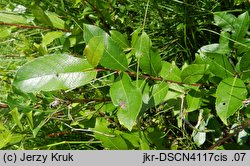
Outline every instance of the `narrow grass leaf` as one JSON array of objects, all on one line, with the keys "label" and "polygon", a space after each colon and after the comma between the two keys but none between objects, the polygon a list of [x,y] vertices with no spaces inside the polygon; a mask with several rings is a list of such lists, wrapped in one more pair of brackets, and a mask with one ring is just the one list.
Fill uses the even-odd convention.
[{"label": "narrow grass leaf", "polygon": [[12,109],[10,113],[11,113],[13,119],[16,124],[21,130],[22,132],[23,130],[24,129],[22,124],[20,120],[21,120],[21,115],[19,113],[17,108],[15,107],[16,108]]}]

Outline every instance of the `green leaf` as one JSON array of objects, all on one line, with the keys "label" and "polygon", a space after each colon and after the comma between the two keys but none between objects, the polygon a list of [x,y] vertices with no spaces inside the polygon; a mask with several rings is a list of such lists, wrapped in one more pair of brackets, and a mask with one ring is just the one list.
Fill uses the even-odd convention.
[{"label": "green leaf", "polygon": [[9,144],[13,145],[19,143],[25,138],[25,134],[12,134],[10,140]]},{"label": "green leaf", "polygon": [[102,36],[94,36],[96,37],[92,37],[89,41],[84,50],[84,54],[85,54],[89,63],[94,67],[96,67],[99,63],[103,55],[104,51],[104,40]]},{"label": "green leaf", "polygon": [[234,0],[234,5],[238,6],[239,5],[240,5],[246,1],[244,0]]},{"label": "green leaf", "polygon": [[1,28],[0,31],[0,40],[1,38],[5,38],[9,36],[10,36],[11,32],[11,28]]},{"label": "green leaf", "polygon": [[21,115],[19,113],[17,108],[16,107],[12,110],[10,111],[12,112],[10,112],[14,121],[21,130],[22,132],[23,130],[23,126],[20,120],[21,120]]},{"label": "green leaf", "polygon": [[202,64],[193,64],[191,65],[190,65],[183,69],[182,73],[181,74],[182,82],[190,84],[195,83],[198,81],[204,76],[208,69],[208,65]]},{"label": "green leaf", "polygon": [[59,31],[56,31],[52,32],[48,32],[42,39],[42,45],[45,46],[49,45],[51,43],[56,39],[60,38],[63,34],[63,32]]},{"label": "green leaf", "polygon": [[1,120],[0,122],[0,131],[7,130],[3,123],[2,122]]},{"label": "green leaf", "polygon": [[162,68],[162,62],[159,52],[156,50],[152,50],[151,48],[149,56],[142,56],[140,60],[140,68],[146,73],[154,76],[158,76],[158,75]]},{"label": "green leaf", "polygon": [[36,19],[40,22],[48,26],[52,27],[53,25],[51,21],[47,15],[45,13],[42,8],[36,5],[33,5],[31,8],[33,14]]},{"label": "green leaf", "polygon": [[237,55],[241,55],[249,51],[250,51],[250,39],[248,38],[244,38],[240,40],[239,41],[234,43],[234,46],[237,51]]},{"label": "green leaf", "polygon": [[242,105],[242,101],[246,99],[247,91],[245,85],[243,81],[237,78],[230,77],[221,81],[217,88],[216,93],[216,110],[218,115],[223,122],[223,123],[227,125],[227,118],[234,114]]},{"label": "green leaf", "polygon": [[170,80],[174,81],[181,82],[181,70],[176,66],[174,62],[172,64],[168,62],[164,61],[162,63],[162,67],[161,71],[159,75],[166,80]]},{"label": "green leaf", "polygon": [[248,30],[250,21],[249,14],[248,12],[244,12],[244,13],[238,16],[238,18],[236,18],[233,25],[235,30],[233,34],[232,35],[233,39],[235,39],[237,41],[243,38],[246,34]]},{"label": "green leaf", "polygon": [[234,25],[233,27],[234,22],[236,19],[237,18],[233,15],[226,12],[216,12],[214,13],[214,17],[215,25],[216,25],[222,28],[223,30],[228,31],[233,31],[234,29]]},{"label": "green leaf", "polygon": [[151,75],[157,76],[159,72],[160,72],[162,67],[160,54],[155,50],[152,50],[152,44],[150,39],[146,33],[144,31],[142,34],[137,40],[133,46],[135,53],[135,55],[138,61],[139,65],[143,72],[144,72]]},{"label": "green leaf", "polygon": [[[150,97],[150,88],[147,82],[145,81],[147,80],[138,80],[138,86],[140,89],[142,93],[142,99],[143,103],[148,104]],[[136,83],[134,82],[135,84],[133,85],[136,85]]]},{"label": "green leaf", "polygon": [[129,44],[129,43],[126,37],[124,36],[126,35],[124,35],[118,31],[112,30],[111,32],[110,30],[111,38],[124,50],[130,47]]},{"label": "green leaf", "polygon": [[28,126],[29,124],[30,129],[32,129],[33,131],[34,126],[33,117],[33,113],[34,112],[30,111],[25,114],[26,115],[26,119]]},{"label": "green leaf", "polygon": [[234,74],[234,70],[227,56],[221,53],[214,52],[215,47],[211,47],[211,45],[206,45],[208,46],[204,46],[199,50],[200,54],[200,59],[203,61],[199,63],[208,64],[209,64],[209,70],[215,75],[219,77],[224,78],[232,77]]},{"label": "green leaf", "polygon": [[105,36],[107,33],[105,31],[98,27],[93,25],[86,24],[82,25],[84,26],[84,31],[83,33],[85,42],[88,43],[89,43],[90,39],[96,36],[101,36],[105,37]]},{"label": "green leaf", "polygon": [[156,150],[161,150],[165,148],[164,145],[165,139],[164,141],[165,133],[157,127],[148,127],[144,132],[145,137],[146,137],[145,141],[149,142],[152,147],[153,144],[156,148]]},{"label": "green leaf", "polygon": [[200,108],[202,97],[201,93],[199,89],[199,87],[194,87],[196,88],[191,89],[186,96],[187,109],[186,107],[187,112],[191,112],[196,110]]},{"label": "green leaf", "polygon": [[140,144],[140,133],[138,132],[127,132],[129,133],[122,132],[121,135],[122,138],[126,141],[128,146],[130,145],[130,149],[139,149],[140,145],[139,142]]},{"label": "green leaf", "polygon": [[82,1],[80,0],[74,0],[75,5],[76,5]]},{"label": "green leaf", "polygon": [[242,73],[241,72],[241,77],[243,80],[248,79],[250,78],[250,51],[249,51],[244,55],[243,55],[239,63],[239,66]]},{"label": "green leaf", "polygon": [[118,114],[118,116],[119,122],[131,131],[133,126],[136,124],[137,117],[139,113],[142,106],[142,95],[140,89],[136,88],[132,83],[130,77],[125,73],[121,76],[120,74],[118,81],[113,84],[110,89],[110,94],[112,101],[114,105],[119,107]]},{"label": "green leaf", "polygon": [[185,92],[186,94],[186,90],[184,86],[179,84],[173,83],[169,83],[169,90],[166,97],[165,96],[165,100],[174,99],[180,98]]},{"label": "green leaf", "polygon": [[139,37],[139,33],[142,31],[142,27],[141,29],[140,27],[136,29],[132,34],[132,38],[131,43],[133,47],[135,46],[137,41]]},{"label": "green leaf", "polygon": [[10,143],[12,135],[10,131],[8,130],[4,130],[6,131],[0,131],[0,141],[1,139],[0,144],[0,149],[1,149],[7,145],[9,143]]},{"label": "green leaf", "polygon": [[219,48],[219,49],[215,51],[218,53],[225,54],[229,54],[231,50],[229,46],[229,43],[230,33],[226,32],[227,31],[223,31],[220,33]]},{"label": "green leaf", "polygon": [[144,31],[141,36],[138,38],[133,47],[134,47],[135,51],[135,55],[138,59],[142,57],[142,56],[146,56],[149,57],[150,51],[150,49],[152,45],[151,41],[147,34]]},{"label": "green leaf", "polygon": [[0,22],[9,23],[23,24],[27,24],[28,22],[28,20],[24,17],[19,15],[9,14],[4,13],[0,13]]},{"label": "green leaf", "polygon": [[151,90],[151,94],[149,100],[149,106],[151,107],[156,106],[162,102],[163,102],[168,92],[168,84],[165,82],[161,82],[161,83],[153,85]]},{"label": "green leaf", "polygon": [[50,12],[46,12],[46,14],[48,17],[53,26],[53,27],[61,29],[65,29],[65,23],[62,19],[61,20],[57,14]]},{"label": "green leaf", "polygon": [[[97,62],[92,62],[94,66],[97,65],[98,60],[99,62],[100,60],[100,64],[105,67],[116,70],[120,70],[124,71],[127,70],[128,66],[128,62],[126,57],[125,54],[121,48],[105,31],[98,27],[92,25],[84,24],[84,40],[86,41],[87,45],[93,37],[96,37],[93,42],[96,41],[100,44],[102,44],[102,43],[104,39],[104,52],[102,58],[99,60],[102,48],[102,46],[98,52],[98,57],[95,61]],[[91,45],[94,45],[94,43],[91,43]],[[89,59],[94,59],[89,57]],[[97,41],[98,39],[101,41]]]},{"label": "green leaf", "polygon": [[104,53],[100,62],[101,65],[108,68],[116,70],[120,70],[124,71],[127,70],[128,66],[128,62],[124,52],[123,51],[111,38],[111,37],[106,34],[104,38]]},{"label": "green leaf", "polygon": [[229,61],[228,57],[222,54],[213,54],[209,56],[208,61],[207,61],[210,66],[209,67],[210,71],[217,76],[222,78],[226,78],[234,76],[234,71],[233,67]]},{"label": "green leaf", "polygon": [[[125,141],[121,136],[120,134],[115,133],[115,131],[111,131],[108,127],[109,124],[106,119],[102,118],[97,118],[94,130],[96,131],[94,135],[95,135],[95,138],[101,141],[102,141],[102,145],[103,145],[105,149],[116,150],[124,150],[128,149],[127,145]],[[118,130],[117,132],[119,133]]]},{"label": "green leaf", "polygon": [[141,134],[140,145],[140,150],[150,150],[150,144],[148,140],[148,138],[145,138],[147,137],[143,134]]},{"label": "green leaf", "polygon": [[92,66],[85,60],[64,54],[55,54],[41,57],[34,60],[26,64],[19,69],[14,80],[13,85],[17,88],[25,92],[49,91],[64,89],[69,89],[78,87],[86,84],[96,77],[96,71],[92,70]]},{"label": "green leaf", "polygon": [[229,40],[226,39],[228,36],[230,34],[223,31],[221,34],[220,39],[220,43],[216,43],[203,46],[202,46],[198,52],[199,52],[207,56],[215,54],[226,54],[230,53],[231,50],[230,49],[228,45],[229,44]]}]

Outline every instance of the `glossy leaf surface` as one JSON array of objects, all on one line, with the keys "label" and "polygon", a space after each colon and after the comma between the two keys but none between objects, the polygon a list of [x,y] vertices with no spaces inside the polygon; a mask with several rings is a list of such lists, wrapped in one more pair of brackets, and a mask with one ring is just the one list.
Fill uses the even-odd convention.
[{"label": "glossy leaf surface", "polygon": [[96,77],[96,72],[92,70],[92,66],[85,60],[64,54],[56,54],[54,55],[50,55],[41,57],[34,60],[26,64],[19,69],[14,80],[13,85],[19,89],[26,92],[49,91],[64,89],[69,89],[78,87],[86,84]]}]

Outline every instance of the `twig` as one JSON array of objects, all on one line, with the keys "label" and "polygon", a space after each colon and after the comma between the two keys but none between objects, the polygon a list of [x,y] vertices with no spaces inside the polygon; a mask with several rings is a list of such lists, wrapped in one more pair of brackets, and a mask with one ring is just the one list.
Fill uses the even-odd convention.
[{"label": "twig", "polygon": [[[141,78],[153,80],[158,81],[164,81],[168,83],[175,83],[181,85],[199,86],[203,86],[203,84],[196,83],[192,84],[189,84],[181,82],[170,80],[165,80],[164,78],[160,77],[155,77],[143,74],[142,73],[139,77]],[[118,73],[121,72],[117,70],[113,70],[105,68],[98,68],[94,70],[98,71],[96,72],[105,71],[110,71]],[[136,72],[128,71],[125,72],[131,76],[136,77]]]},{"label": "twig", "polygon": [[17,24],[10,23],[0,22],[0,25],[13,26],[18,27],[16,28],[30,29],[34,29],[49,30],[57,30],[65,32],[71,32],[71,30],[64,29],[58,28],[49,28],[38,26],[25,25]]}]

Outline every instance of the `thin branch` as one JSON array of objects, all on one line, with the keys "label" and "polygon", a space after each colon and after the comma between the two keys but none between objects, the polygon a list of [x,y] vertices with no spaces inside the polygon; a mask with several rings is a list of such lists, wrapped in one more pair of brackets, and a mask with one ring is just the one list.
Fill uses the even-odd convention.
[{"label": "thin branch", "polygon": [[16,28],[30,29],[34,29],[49,30],[57,30],[65,32],[71,32],[71,30],[64,29],[58,28],[49,28],[38,26],[25,25],[17,24],[10,23],[0,22],[0,25],[13,26],[18,27]]},{"label": "thin branch", "polygon": [[[148,80],[146,79],[157,81],[164,81],[168,83],[175,83],[181,85],[199,86],[203,86],[203,84],[196,83],[192,84],[189,84],[181,82],[170,80],[165,80],[164,78],[160,77],[155,77],[143,74],[142,73],[139,77]],[[111,71],[117,73],[121,72],[117,70],[113,70],[105,68],[98,68],[94,70],[98,71],[96,72],[105,71]],[[131,76],[136,77],[137,73],[136,75],[136,72],[127,71],[125,72]]]}]

